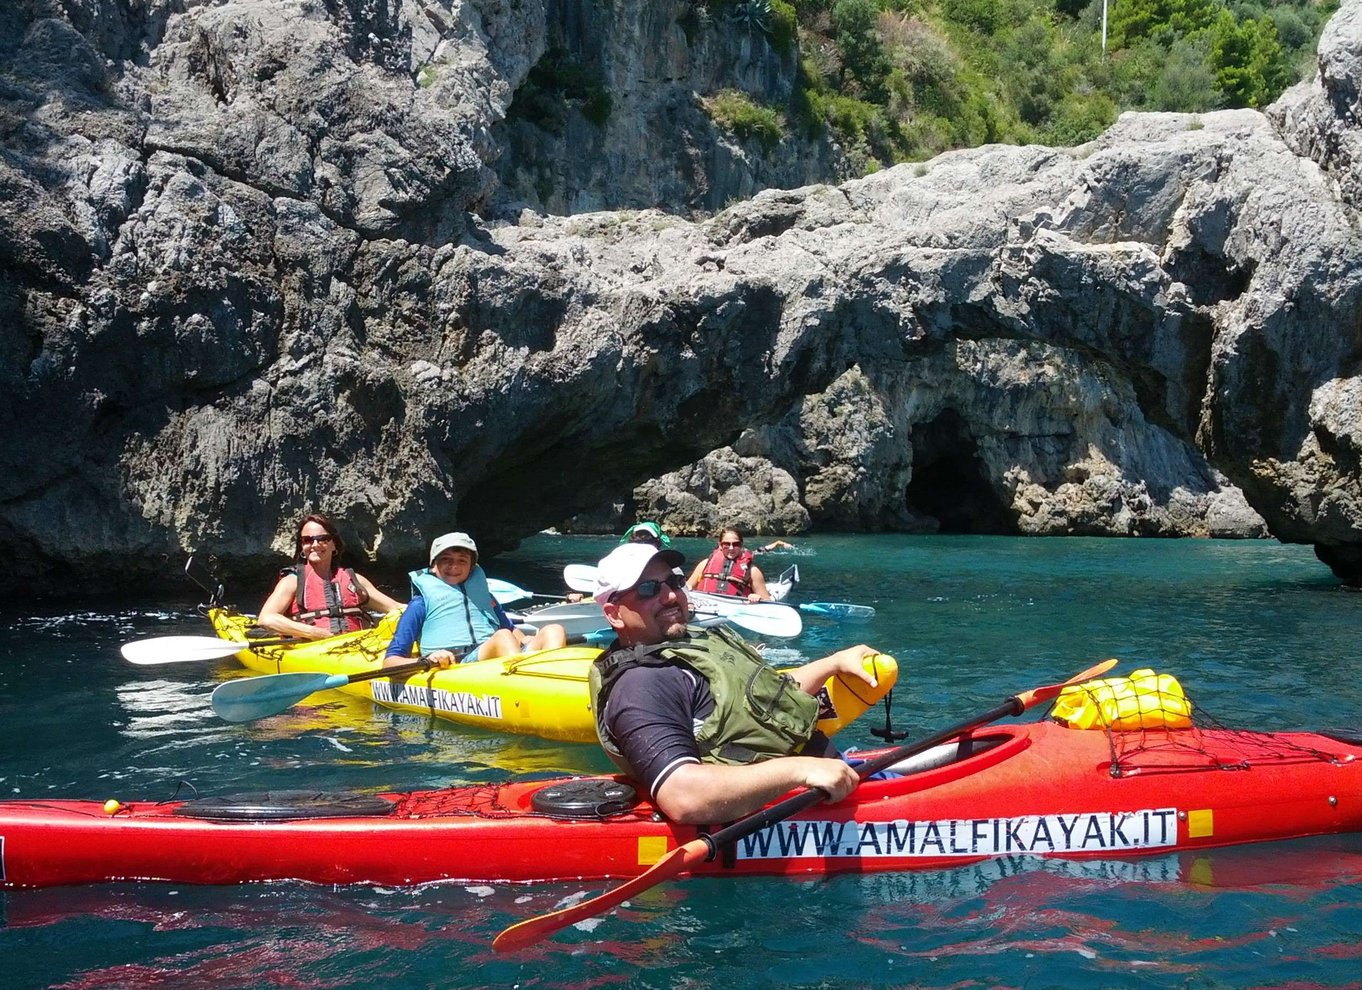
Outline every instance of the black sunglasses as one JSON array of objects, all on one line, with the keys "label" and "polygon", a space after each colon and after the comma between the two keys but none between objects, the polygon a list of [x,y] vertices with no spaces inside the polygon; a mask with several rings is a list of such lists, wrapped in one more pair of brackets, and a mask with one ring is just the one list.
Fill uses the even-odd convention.
[{"label": "black sunglasses", "polygon": [[662,579],[653,579],[640,582],[628,590],[634,593],[639,600],[648,600],[657,596],[664,586],[669,587],[674,590],[681,590],[686,582],[680,574],[673,573]]}]

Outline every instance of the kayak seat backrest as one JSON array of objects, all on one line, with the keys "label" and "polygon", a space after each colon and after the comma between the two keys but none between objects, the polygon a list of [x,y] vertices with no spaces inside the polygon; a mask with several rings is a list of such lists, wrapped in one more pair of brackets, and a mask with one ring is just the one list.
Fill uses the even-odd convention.
[{"label": "kayak seat backrest", "polygon": [[942,744],[890,765],[886,769],[906,776],[925,772],[956,763],[978,754],[989,750],[1008,741],[1010,737],[996,735],[973,738],[963,738],[956,741]]}]

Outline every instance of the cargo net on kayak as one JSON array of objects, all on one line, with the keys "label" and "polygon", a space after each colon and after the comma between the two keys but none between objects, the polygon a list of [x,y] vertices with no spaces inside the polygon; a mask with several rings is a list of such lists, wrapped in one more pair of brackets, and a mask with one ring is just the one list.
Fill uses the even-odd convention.
[{"label": "cargo net on kayak", "polygon": [[636,789],[627,782],[609,776],[524,783],[492,784],[395,795],[393,814],[397,818],[472,817],[494,820],[503,819],[549,818],[559,820],[652,820],[652,806],[639,803]]},{"label": "cargo net on kayak", "polygon": [[[1265,733],[1230,728],[1188,699],[1176,677],[1141,668],[1127,677],[1097,679],[1065,688],[1051,708],[1050,717],[1060,724],[1079,731],[1103,731],[1109,744],[1111,760],[1109,769],[1113,778],[1139,773],[1202,771],[1208,768],[1242,770],[1257,766],[1341,761],[1345,756],[1317,748],[1322,736],[1314,733]],[[1323,733],[1344,742],[1359,742],[1345,734]]]}]

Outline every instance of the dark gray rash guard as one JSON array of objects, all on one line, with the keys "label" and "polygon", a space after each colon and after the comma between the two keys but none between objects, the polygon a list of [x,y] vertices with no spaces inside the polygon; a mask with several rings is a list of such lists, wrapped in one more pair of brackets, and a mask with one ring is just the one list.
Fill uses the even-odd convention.
[{"label": "dark gray rash guard", "polygon": [[[645,786],[650,797],[655,801],[661,784],[681,765],[702,762],[694,734],[714,709],[715,703],[707,681],[690,669],[678,664],[659,667],[629,669],[622,674],[608,695],[604,720],[610,737],[633,771],[634,778]],[[839,752],[821,732],[815,732],[803,749],[801,755],[839,758]]]}]

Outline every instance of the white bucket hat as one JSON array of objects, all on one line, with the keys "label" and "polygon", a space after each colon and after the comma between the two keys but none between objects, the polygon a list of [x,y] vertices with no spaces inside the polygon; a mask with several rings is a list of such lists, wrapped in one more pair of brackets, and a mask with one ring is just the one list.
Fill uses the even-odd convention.
[{"label": "white bucket hat", "polygon": [[468,534],[461,532],[451,532],[439,536],[432,542],[429,555],[429,562],[433,564],[436,558],[443,552],[452,548],[461,548],[470,551],[473,557],[473,563],[477,564],[478,554],[476,543]]}]

